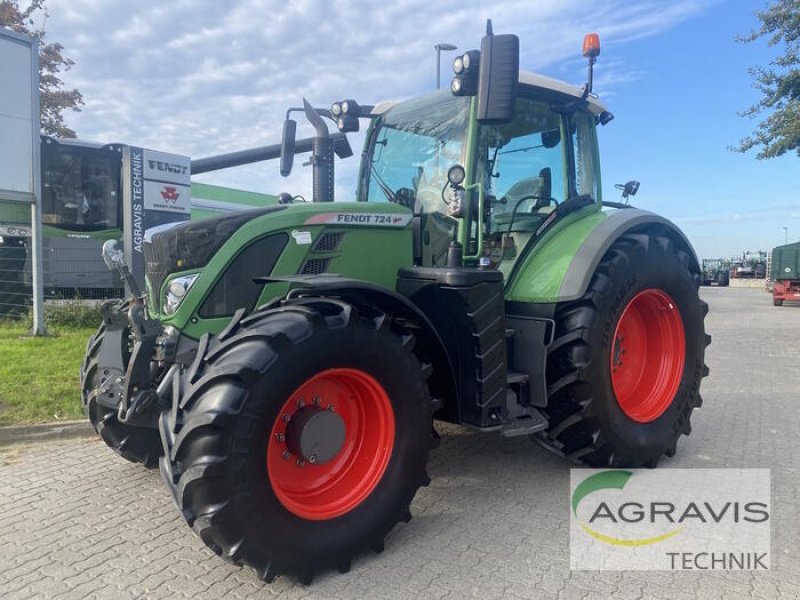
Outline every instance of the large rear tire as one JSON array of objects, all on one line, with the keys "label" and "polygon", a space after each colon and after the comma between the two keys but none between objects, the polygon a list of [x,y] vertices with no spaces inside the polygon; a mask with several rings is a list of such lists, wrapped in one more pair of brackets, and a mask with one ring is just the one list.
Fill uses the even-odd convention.
[{"label": "large rear tire", "polygon": [[[102,367],[99,362],[101,348],[106,338],[106,326],[104,322],[88,341],[86,353],[80,372],[82,406],[94,429],[105,443],[118,454],[129,461],[143,464],[146,468],[155,468],[158,464],[158,460],[162,452],[162,446],[158,430],[154,428],[135,426],[120,422],[117,409],[105,405],[99,401],[100,387],[106,378],[120,376],[124,373]],[[123,359],[123,364],[127,365],[130,356],[127,335],[122,335],[119,351]],[[119,312],[127,312],[128,302],[119,302],[115,310]]]},{"label": "large rear tire", "polygon": [[551,425],[539,438],[545,445],[576,462],[596,467],[655,467],[662,455],[673,456],[679,436],[691,432],[690,418],[692,411],[703,403],[699,391],[701,379],[709,373],[704,363],[704,351],[711,338],[704,332],[704,318],[709,307],[698,296],[700,272],[691,266],[688,253],[676,245],[666,232],[627,233],[613,244],[598,266],[586,294],[579,300],[559,305],[556,314],[556,335],[548,355],[547,376],[549,401],[545,412]]},{"label": "large rear tire", "polygon": [[348,571],[352,557],[369,550],[382,551],[384,538],[397,522],[411,520],[409,506],[419,487],[429,483],[425,465],[432,446],[432,405],[426,383],[427,371],[411,351],[413,338],[382,313],[366,314],[343,302],[316,299],[299,301],[257,313],[236,323],[211,344],[187,376],[187,388],[171,411],[163,412],[160,425],[165,451],[161,464],[162,474],[188,524],[212,550],[234,564],[250,566],[268,583],[281,573],[290,573],[307,583],[317,571],[332,568]]}]

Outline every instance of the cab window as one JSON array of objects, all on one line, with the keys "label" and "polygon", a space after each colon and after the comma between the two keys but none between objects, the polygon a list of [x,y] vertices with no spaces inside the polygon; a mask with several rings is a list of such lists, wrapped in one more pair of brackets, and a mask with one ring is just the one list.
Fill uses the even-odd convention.
[{"label": "cab window", "polygon": [[572,135],[572,145],[574,158],[576,190],[578,195],[588,195],[596,200],[600,201],[598,168],[595,138],[596,134],[593,115],[583,111],[577,111],[570,116],[570,120]]},{"label": "cab window", "polygon": [[503,125],[482,127],[477,176],[484,186],[488,217],[488,224],[484,240],[484,251],[493,266],[508,273],[520,251],[551,212],[568,197],[568,179],[566,175],[566,158],[561,115],[553,111],[548,103],[519,97],[516,103],[516,115],[512,122]]}]

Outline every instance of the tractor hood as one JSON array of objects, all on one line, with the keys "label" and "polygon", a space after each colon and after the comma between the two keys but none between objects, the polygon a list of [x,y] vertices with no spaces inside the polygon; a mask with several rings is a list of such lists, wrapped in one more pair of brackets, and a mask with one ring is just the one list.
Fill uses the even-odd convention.
[{"label": "tractor hood", "polygon": [[[299,203],[279,205],[181,224],[148,233],[144,246],[149,314],[191,334],[196,329],[214,332],[228,321],[235,310],[242,308],[249,310],[287,292],[286,284],[265,284],[257,279],[333,274],[355,278],[394,289],[397,269],[413,264],[412,213],[406,207],[386,202],[337,202],[333,203]],[[170,300],[169,289],[174,281],[176,286],[180,301]],[[379,248],[381,259],[375,260]],[[172,311],[164,309],[170,303]]]},{"label": "tractor hood", "polygon": [[263,208],[238,212],[228,215],[156,227],[146,232],[143,248],[148,287],[155,291],[160,290],[165,278],[172,273],[204,267],[228,239],[243,225],[258,217],[284,209],[286,205],[276,205]]}]

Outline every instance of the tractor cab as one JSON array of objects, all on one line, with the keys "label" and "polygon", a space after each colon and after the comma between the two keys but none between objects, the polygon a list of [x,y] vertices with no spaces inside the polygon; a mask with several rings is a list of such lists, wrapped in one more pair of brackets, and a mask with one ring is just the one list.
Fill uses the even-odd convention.
[{"label": "tractor cab", "polygon": [[[446,266],[449,243],[458,237],[459,218],[467,219],[464,245],[473,263],[501,269],[507,276],[520,254],[558,207],[570,200],[575,208],[593,204],[599,209],[601,198],[596,123],[610,121],[610,115],[595,98],[582,99],[582,90],[545,77],[523,72],[519,78],[513,115],[504,123],[477,123],[471,107],[472,98],[441,91],[400,103],[381,103],[372,110],[358,190],[359,201],[400,203],[413,211],[419,225],[415,243],[415,263],[421,266]],[[466,166],[465,184],[453,185],[448,181],[447,172],[455,166]],[[458,187],[471,190],[462,205]]]}]

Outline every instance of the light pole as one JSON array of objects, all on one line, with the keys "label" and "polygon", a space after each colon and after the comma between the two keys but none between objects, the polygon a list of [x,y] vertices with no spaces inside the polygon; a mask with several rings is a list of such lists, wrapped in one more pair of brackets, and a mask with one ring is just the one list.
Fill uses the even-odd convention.
[{"label": "light pole", "polygon": [[440,89],[440,69],[441,71],[440,59],[441,51],[452,51],[457,49],[457,46],[447,43],[439,43],[434,46],[436,53],[437,68],[436,73],[436,89]]},{"label": "light pole", "polygon": [[785,233],[785,244],[788,244],[788,227],[784,226],[783,228]]}]

